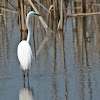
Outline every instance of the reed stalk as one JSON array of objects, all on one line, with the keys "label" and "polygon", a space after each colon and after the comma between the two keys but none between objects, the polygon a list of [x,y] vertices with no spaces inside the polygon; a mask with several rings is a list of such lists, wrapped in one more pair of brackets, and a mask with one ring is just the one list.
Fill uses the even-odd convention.
[{"label": "reed stalk", "polygon": [[[48,26],[41,16],[39,18],[46,31],[48,31]],[[32,2],[31,0],[28,0],[30,4],[34,10],[35,12],[39,14],[39,13],[35,6]]]}]

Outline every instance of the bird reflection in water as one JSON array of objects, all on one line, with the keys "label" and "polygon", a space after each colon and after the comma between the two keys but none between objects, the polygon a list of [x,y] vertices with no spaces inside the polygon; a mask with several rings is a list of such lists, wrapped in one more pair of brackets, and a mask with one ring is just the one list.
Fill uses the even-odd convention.
[{"label": "bird reflection in water", "polygon": [[33,99],[34,93],[34,92],[32,88],[31,89],[28,83],[28,87],[25,87],[25,81],[24,83],[24,88],[22,88],[19,92],[19,100],[35,100]]},{"label": "bird reflection in water", "polygon": [[32,88],[22,88],[19,93],[19,100],[33,100],[33,92]]}]

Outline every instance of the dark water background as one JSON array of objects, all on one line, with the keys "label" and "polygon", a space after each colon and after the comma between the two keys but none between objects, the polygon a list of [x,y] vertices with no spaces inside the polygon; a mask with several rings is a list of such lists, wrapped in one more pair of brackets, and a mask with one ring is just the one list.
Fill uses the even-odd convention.
[{"label": "dark water background", "polygon": [[[57,31],[56,23],[55,21],[51,21],[51,28],[54,32],[49,34],[49,39],[40,52],[35,62],[34,60],[30,72],[30,78],[29,85],[28,87],[27,80],[27,76],[26,79],[26,85],[24,89],[23,74],[21,70],[20,71],[19,62],[17,56],[17,46],[20,41],[20,28],[17,22],[17,14],[14,14],[10,12],[4,12],[3,14],[4,16],[3,21],[1,17],[0,18],[0,100],[26,100],[24,99],[20,99],[20,97],[24,97],[29,99],[27,100],[82,100],[100,100],[100,42],[99,37],[100,37],[99,33],[100,27],[96,24],[94,16],[71,18],[65,19],[64,23],[63,32],[59,31]],[[36,35],[36,48],[38,48],[44,37],[44,33],[42,33],[46,31],[40,31],[44,29],[35,29]],[[31,45],[33,53],[34,54],[33,38],[32,36],[30,45]],[[34,19],[38,20],[38,17]]]}]

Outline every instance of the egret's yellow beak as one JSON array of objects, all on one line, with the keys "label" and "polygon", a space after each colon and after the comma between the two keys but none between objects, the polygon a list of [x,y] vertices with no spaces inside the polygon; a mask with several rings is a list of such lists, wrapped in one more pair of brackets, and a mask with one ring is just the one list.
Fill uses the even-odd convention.
[{"label": "egret's yellow beak", "polygon": [[36,13],[33,15],[40,16],[42,15]]},{"label": "egret's yellow beak", "polygon": [[34,15],[44,17],[46,17],[39,14],[35,13]]},{"label": "egret's yellow beak", "polygon": [[42,16],[39,14],[37,14],[37,16]]}]

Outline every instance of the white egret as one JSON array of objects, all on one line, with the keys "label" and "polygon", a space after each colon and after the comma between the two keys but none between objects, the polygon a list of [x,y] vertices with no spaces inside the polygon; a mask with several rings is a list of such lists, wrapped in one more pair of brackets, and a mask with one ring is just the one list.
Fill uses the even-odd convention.
[{"label": "white egret", "polygon": [[40,14],[38,14],[32,11],[31,11],[27,14],[26,23],[28,29],[28,33],[27,40],[22,40],[19,44],[17,50],[17,54],[20,64],[21,67],[24,72],[24,76],[25,78],[25,74],[26,70],[28,74],[30,72],[28,72],[31,66],[33,56],[32,52],[31,47],[29,44],[30,39],[32,32],[31,26],[29,20],[32,16],[40,16]]}]

